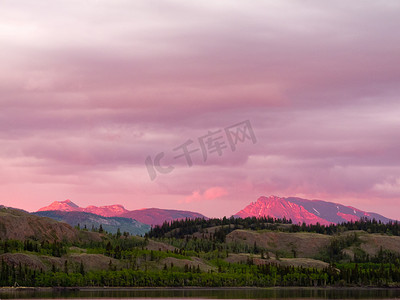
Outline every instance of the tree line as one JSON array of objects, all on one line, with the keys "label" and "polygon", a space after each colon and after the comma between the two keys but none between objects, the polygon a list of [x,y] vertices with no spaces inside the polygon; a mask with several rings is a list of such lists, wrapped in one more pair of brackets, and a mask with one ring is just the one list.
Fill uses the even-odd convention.
[{"label": "tree line", "polygon": [[218,219],[218,218],[207,219],[201,218],[192,219],[176,220],[169,222],[165,222],[161,225],[154,226],[146,236],[150,238],[156,238],[171,237],[179,239],[197,232],[204,232],[205,229],[213,227],[220,226],[224,228],[224,233],[227,234],[237,229],[258,230],[269,230],[293,232],[308,232],[332,235],[347,231],[362,230],[371,233],[378,233],[396,236],[400,236],[400,223],[396,221],[392,221],[385,223],[374,219],[362,218],[360,220],[328,225],[314,224],[293,224],[291,219],[279,219],[266,216],[268,217],[259,217],[237,218],[235,217]]},{"label": "tree line", "polygon": [[86,273],[83,269],[73,272],[67,270],[46,272],[42,270],[32,269],[22,264],[10,266],[2,260],[0,268],[0,286],[22,286],[43,287],[47,286],[56,287],[90,286],[97,287],[111,286],[128,287],[161,287],[165,286],[172,287],[194,286],[213,287],[230,287],[247,286],[262,287],[285,286],[375,286],[383,287],[400,286],[400,268],[391,264],[354,264],[332,265],[323,269],[282,266],[275,264],[254,265],[250,262],[243,264],[228,264],[223,261],[217,271],[201,272],[199,268],[190,269],[186,266],[181,270],[166,268],[159,271],[147,271],[131,269],[92,271]]}]

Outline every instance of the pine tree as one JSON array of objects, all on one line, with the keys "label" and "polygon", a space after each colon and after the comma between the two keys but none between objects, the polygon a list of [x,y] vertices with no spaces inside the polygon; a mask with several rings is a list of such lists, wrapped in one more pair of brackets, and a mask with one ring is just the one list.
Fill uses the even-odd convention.
[{"label": "pine tree", "polygon": [[85,274],[83,262],[81,260],[80,267],[80,272],[84,277]]},{"label": "pine tree", "polygon": [[64,273],[68,274],[68,264],[67,260],[65,260],[64,265]]},{"label": "pine tree", "polygon": [[111,256],[113,250],[113,246],[112,246],[110,241],[109,241],[106,246],[106,250],[105,255],[107,256]]}]

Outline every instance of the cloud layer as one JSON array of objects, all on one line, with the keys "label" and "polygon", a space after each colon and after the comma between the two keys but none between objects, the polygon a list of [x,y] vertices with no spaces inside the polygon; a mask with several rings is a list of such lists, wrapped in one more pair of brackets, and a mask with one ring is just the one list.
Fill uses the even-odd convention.
[{"label": "cloud layer", "polygon": [[[261,195],[297,196],[334,201],[399,218],[398,200],[400,196],[400,158],[399,154],[400,96],[400,38],[395,30],[400,27],[398,1],[257,1],[190,1],[178,0],[156,1],[49,1],[5,0],[0,5],[0,130],[0,192],[2,204],[34,210],[55,200],[71,199],[82,206],[121,203],[128,208],[157,207],[196,210],[208,216],[229,216]],[[248,140],[238,144],[235,152],[226,147],[219,157],[218,152],[210,153],[205,162],[200,150],[192,154],[193,164],[190,168],[185,159],[174,159],[174,149],[189,140],[198,148],[198,138],[245,120],[250,121],[257,139],[255,144]],[[153,160],[160,151],[165,153],[161,167],[172,165],[174,170],[151,181],[144,161],[149,155]]]}]

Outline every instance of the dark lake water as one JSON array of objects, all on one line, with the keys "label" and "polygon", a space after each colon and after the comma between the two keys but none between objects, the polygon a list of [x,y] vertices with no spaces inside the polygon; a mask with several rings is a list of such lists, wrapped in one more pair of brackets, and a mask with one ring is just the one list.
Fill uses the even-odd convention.
[{"label": "dark lake water", "polygon": [[126,289],[121,288],[117,289],[96,289],[64,290],[18,290],[0,291],[0,299],[28,299],[32,298],[39,299],[63,299],[67,298],[84,299],[88,298],[106,300],[106,299],[131,298],[148,300],[153,298],[158,300],[176,298],[193,300],[194,299],[291,299],[295,300],[302,299],[400,299],[400,289],[345,289],[337,288],[321,289],[303,288],[305,289],[293,288],[255,289],[248,288],[228,289],[230,288],[215,289]]}]

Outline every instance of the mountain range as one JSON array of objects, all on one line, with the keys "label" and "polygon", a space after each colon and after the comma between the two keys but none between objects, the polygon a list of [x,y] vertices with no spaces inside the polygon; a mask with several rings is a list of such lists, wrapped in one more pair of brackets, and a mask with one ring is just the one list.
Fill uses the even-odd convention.
[{"label": "mountain range", "polygon": [[142,223],[149,225],[160,225],[167,221],[182,219],[206,218],[205,216],[199,213],[187,211],[155,208],[149,208],[129,211],[125,209],[122,205],[96,206],[89,206],[85,208],[80,207],[68,199],[64,201],[56,201],[48,206],[39,209],[38,212],[49,211],[79,212],[89,213],[105,217],[117,217],[133,219]]},{"label": "mountain range", "polygon": [[48,206],[39,209],[38,212],[43,211],[54,211],[81,212],[85,212],[94,214],[106,217],[111,217],[118,216],[129,211],[125,209],[122,205],[118,205],[100,206],[101,207],[93,206],[89,206],[85,208],[80,207],[71,201],[68,199],[64,201],[55,201]]},{"label": "mountain range", "polygon": [[[35,214],[42,216],[46,216],[59,221],[63,221],[75,227],[79,223],[81,226],[86,225],[90,230],[91,226],[98,227],[101,223],[105,230],[115,233],[119,227],[122,232],[123,231],[141,235],[149,231],[150,226],[160,225],[167,221],[183,219],[206,218],[203,214],[187,211],[153,208],[134,210],[127,210],[122,205],[96,206],[90,206],[83,208],[68,200],[63,201],[55,201],[51,205],[41,208]],[[301,223],[327,225],[359,220],[361,218],[375,219],[385,223],[391,221],[390,219],[378,214],[370,212],[366,212],[356,208],[336,203],[319,200],[310,200],[294,197],[285,198],[276,196],[270,196],[268,197],[260,196],[256,202],[253,202],[232,216],[242,218],[267,216],[275,218],[282,218],[291,219],[293,223],[297,224]]]}]

